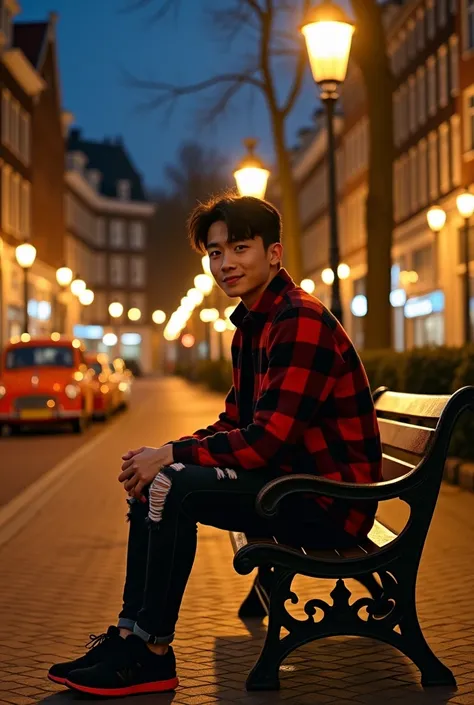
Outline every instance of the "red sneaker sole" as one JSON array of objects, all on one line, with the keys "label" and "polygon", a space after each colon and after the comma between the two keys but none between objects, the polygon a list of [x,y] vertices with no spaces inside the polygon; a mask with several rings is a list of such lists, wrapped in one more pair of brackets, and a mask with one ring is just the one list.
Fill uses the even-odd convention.
[{"label": "red sneaker sole", "polygon": [[66,685],[66,680],[65,678],[61,678],[54,676],[53,676],[48,673],[48,679],[55,683],[62,685]]},{"label": "red sneaker sole", "polygon": [[123,688],[106,689],[89,687],[74,683],[66,679],[65,684],[68,687],[76,691],[92,695],[107,697],[118,697],[138,694],[153,693],[157,693],[175,690],[180,683],[177,677],[172,679],[141,684]]}]

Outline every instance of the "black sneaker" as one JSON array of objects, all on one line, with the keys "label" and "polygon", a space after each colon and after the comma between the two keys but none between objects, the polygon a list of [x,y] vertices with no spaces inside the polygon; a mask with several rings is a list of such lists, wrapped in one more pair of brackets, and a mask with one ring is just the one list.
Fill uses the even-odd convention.
[{"label": "black sneaker", "polygon": [[62,685],[66,685],[66,679],[70,672],[78,669],[91,667],[99,663],[106,653],[115,649],[117,644],[125,641],[120,635],[119,629],[115,626],[110,626],[106,632],[98,636],[90,634],[90,640],[86,645],[88,650],[85,655],[74,660],[53,665],[48,672],[48,678],[52,681]]},{"label": "black sneaker", "polygon": [[107,654],[106,658],[94,666],[73,671],[69,674],[65,685],[74,690],[95,696],[116,697],[138,694],[157,693],[175,690],[179,683],[176,673],[176,664],[173,649],[169,647],[167,653],[163,655],[156,655],[149,649],[144,641],[136,635],[130,635],[123,641],[125,648]]}]

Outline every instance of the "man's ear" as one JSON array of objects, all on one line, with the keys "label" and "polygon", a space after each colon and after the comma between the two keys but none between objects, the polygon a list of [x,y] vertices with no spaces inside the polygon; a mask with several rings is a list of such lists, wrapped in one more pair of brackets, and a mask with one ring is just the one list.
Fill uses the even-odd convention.
[{"label": "man's ear", "polygon": [[275,243],[270,246],[270,265],[275,265],[281,263],[283,255],[283,247],[281,243]]}]

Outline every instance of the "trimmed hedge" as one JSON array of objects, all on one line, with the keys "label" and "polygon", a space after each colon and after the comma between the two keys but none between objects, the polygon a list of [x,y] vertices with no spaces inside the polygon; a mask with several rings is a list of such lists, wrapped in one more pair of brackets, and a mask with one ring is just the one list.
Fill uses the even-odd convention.
[{"label": "trimmed hedge", "polygon": [[[385,386],[394,391],[424,394],[449,394],[466,385],[474,385],[474,345],[461,348],[441,346],[416,348],[403,352],[396,352],[392,350],[361,351],[360,355],[365,367],[372,391],[381,386]],[[226,393],[231,386],[232,370],[230,361],[201,361],[193,368],[181,368],[175,372],[195,382],[204,383],[214,391]],[[466,412],[459,421],[451,442],[450,455],[467,459],[474,460],[474,413]]]}]

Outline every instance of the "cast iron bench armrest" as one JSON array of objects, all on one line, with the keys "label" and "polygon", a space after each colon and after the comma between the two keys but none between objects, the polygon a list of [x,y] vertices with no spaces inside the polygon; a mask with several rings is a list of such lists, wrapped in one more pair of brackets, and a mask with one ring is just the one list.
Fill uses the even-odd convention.
[{"label": "cast iron bench armrest", "polygon": [[331,498],[346,500],[365,500],[382,501],[399,497],[414,486],[416,481],[413,470],[406,475],[399,478],[368,484],[338,482],[323,477],[306,474],[293,474],[273,480],[266,484],[257,496],[256,505],[257,510],[262,516],[267,517],[275,515],[278,509],[278,505],[283,498],[289,495],[297,493],[313,493]]}]

